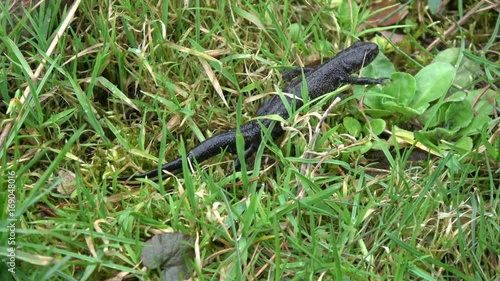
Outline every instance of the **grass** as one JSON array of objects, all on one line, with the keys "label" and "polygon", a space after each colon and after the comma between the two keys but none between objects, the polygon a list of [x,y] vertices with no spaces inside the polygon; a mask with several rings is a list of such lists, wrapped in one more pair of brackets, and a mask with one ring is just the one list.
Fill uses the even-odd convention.
[{"label": "grass", "polygon": [[[498,129],[498,119],[482,132],[474,147],[486,146],[483,154],[474,150],[464,155],[450,153],[442,157],[427,156],[418,163],[410,159],[417,148],[390,149],[383,138],[350,136],[342,121],[347,116],[366,123],[354,97],[346,93],[332,111],[326,110],[335,94],[295,111],[286,123],[287,136],[275,142],[267,139],[240,173],[226,175],[234,157],[223,153],[197,166],[192,173],[186,164],[183,174],[155,182],[146,180],[140,188],[132,188],[106,179],[157,168],[205,139],[251,119],[262,101],[282,88],[281,69],[332,56],[347,43],[373,38],[383,30],[406,32],[407,40],[398,45],[399,53],[384,49],[402,72],[415,73],[438,53],[423,51],[424,38],[442,38],[448,46],[468,40],[473,43],[468,56],[480,62],[489,79],[474,82],[498,92],[498,74],[490,56],[480,51],[482,45],[497,50],[498,14],[491,9],[480,10],[465,21],[464,12],[473,8],[458,1],[458,9],[451,9],[441,25],[430,15],[420,22],[415,10],[423,8],[411,1],[406,4],[411,9],[405,25],[362,28],[370,5],[329,5],[325,3],[280,2],[256,3],[247,1],[211,3],[168,1],[157,3],[143,1],[110,1],[77,1],[75,16],[58,1],[51,1],[28,13],[10,13],[4,1],[0,7],[1,90],[2,174],[0,236],[1,280],[122,280],[127,275],[142,280],[158,280],[158,270],[146,270],[140,259],[145,240],[163,231],[181,232],[194,238],[195,259],[189,261],[197,279],[306,280],[498,280],[500,261],[499,244],[499,161],[492,156],[498,149],[498,139],[490,146],[488,141]],[[374,168],[365,148],[368,142],[379,143],[386,166]],[[459,20],[464,27],[449,37],[443,36],[445,30]],[[10,273],[8,263],[11,246],[15,246],[15,274]],[[9,201],[11,173],[15,179],[15,201]],[[67,19],[70,24],[60,30],[61,37],[54,36]],[[15,232],[6,227],[15,220]]]}]

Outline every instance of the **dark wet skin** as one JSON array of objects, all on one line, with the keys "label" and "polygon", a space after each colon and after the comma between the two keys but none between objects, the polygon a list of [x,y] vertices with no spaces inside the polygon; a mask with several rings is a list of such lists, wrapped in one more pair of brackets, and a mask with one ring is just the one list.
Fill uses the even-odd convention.
[{"label": "dark wet skin", "polygon": [[[282,92],[289,94],[284,97],[289,104],[294,104],[291,108],[298,108],[303,105],[301,92],[304,80],[307,84],[309,101],[334,91],[341,86],[347,84],[365,85],[376,84],[383,84],[387,78],[350,77],[351,74],[356,72],[373,61],[379,52],[378,45],[371,43],[358,42],[340,52],[334,57],[316,68],[309,68],[299,69],[298,76],[304,72],[304,78],[290,83]],[[186,156],[187,161],[200,163],[224,151],[233,154],[237,154],[236,141],[236,128],[207,139],[189,151]],[[268,128],[277,121],[263,118],[256,120],[252,120],[240,126],[240,130],[245,142],[244,160],[254,154],[260,145],[262,136],[262,127]],[[286,120],[289,116],[288,111],[280,96],[276,95],[266,100],[258,110],[255,116],[278,115]],[[182,173],[182,156],[163,165],[161,170],[174,174]],[[119,181],[133,180],[140,178],[153,178],[158,176],[158,168],[144,173],[118,178]],[[283,135],[284,131],[281,124],[274,124],[270,133],[273,141]],[[237,171],[240,166],[239,159],[235,159],[234,167]]]}]

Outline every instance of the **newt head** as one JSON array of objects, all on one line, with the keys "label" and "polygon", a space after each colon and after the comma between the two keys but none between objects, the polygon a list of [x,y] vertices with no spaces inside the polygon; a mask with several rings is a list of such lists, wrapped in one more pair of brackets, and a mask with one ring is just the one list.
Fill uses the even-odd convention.
[{"label": "newt head", "polygon": [[348,73],[352,73],[357,71],[371,63],[375,59],[379,52],[379,48],[376,44],[367,42],[357,42],[345,50],[340,52],[336,55],[337,61],[343,66],[344,70]]}]

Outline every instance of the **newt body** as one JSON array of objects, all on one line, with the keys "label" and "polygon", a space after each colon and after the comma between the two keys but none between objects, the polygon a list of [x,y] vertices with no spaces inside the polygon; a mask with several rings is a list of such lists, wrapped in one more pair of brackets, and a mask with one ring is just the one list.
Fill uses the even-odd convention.
[{"label": "newt body", "polygon": [[[349,84],[367,85],[372,84],[383,84],[383,80],[388,78],[349,77],[352,73],[356,72],[373,61],[379,52],[377,45],[372,43],[357,42],[350,47],[340,52],[335,56],[316,68],[310,69],[303,69],[305,79],[298,79],[286,87],[282,92],[290,94],[286,96],[287,103],[295,103],[295,109],[303,105],[301,92],[303,81],[307,82],[308,95],[311,100],[328,93],[332,92],[342,85]],[[236,143],[236,128],[211,137],[202,142],[187,153],[186,157],[188,161],[200,163],[224,151],[233,154],[237,154]],[[261,142],[261,134],[262,126],[269,128],[274,121],[266,118],[247,122],[240,126],[240,130],[245,142],[245,159],[256,152]],[[275,95],[266,100],[258,110],[255,116],[278,115],[287,120],[289,115],[285,105],[279,96]],[[161,170],[174,174],[182,173],[182,158],[180,157],[163,165]],[[119,181],[130,180],[147,177],[152,178],[158,176],[158,168],[147,172],[125,177],[118,178]],[[275,124],[272,128],[271,135],[274,140],[279,137],[285,132],[280,124]],[[239,159],[235,159],[235,168],[238,169],[240,165]]]}]

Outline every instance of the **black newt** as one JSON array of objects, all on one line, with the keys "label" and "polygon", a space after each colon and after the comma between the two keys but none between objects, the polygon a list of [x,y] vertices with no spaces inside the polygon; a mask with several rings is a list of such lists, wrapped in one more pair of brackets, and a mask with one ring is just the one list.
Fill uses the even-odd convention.
[{"label": "black newt", "polygon": [[[356,72],[373,61],[379,52],[378,46],[373,43],[356,42],[348,48],[340,52],[335,56],[316,68],[310,68],[298,69],[297,74],[304,72],[304,79],[299,78],[281,91],[286,94],[286,99],[289,104],[295,103],[295,109],[303,105],[301,92],[303,81],[307,83],[308,94],[310,100],[334,91],[342,85],[349,84],[367,85],[372,84],[383,84],[386,78],[349,77],[352,73]],[[189,151],[186,156],[188,161],[200,163],[224,151],[233,154],[237,154],[236,141],[236,128],[226,132],[210,137]],[[255,153],[261,143],[262,133],[262,126],[269,128],[274,121],[270,119],[263,118],[258,120],[252,120],[240,126],[240,130],[245,142],[244,160]],[[289,114],[280,96],[276,95],[266,100],[258,110],[255,116],[278,115],[288,120]],[[161,170],[174,174],[182,173],[182,156],[163,165]],[[120,177],[117,181],[124,181],[147,177],[151,179],[158,176],[158,168],[150,171],[130,176]],[[275,124],[270,132],[273,139],[280,137],[284,132],[281,124]],[[239,170],[240,164],[239,159],[235,159],[235,169]]]}]

